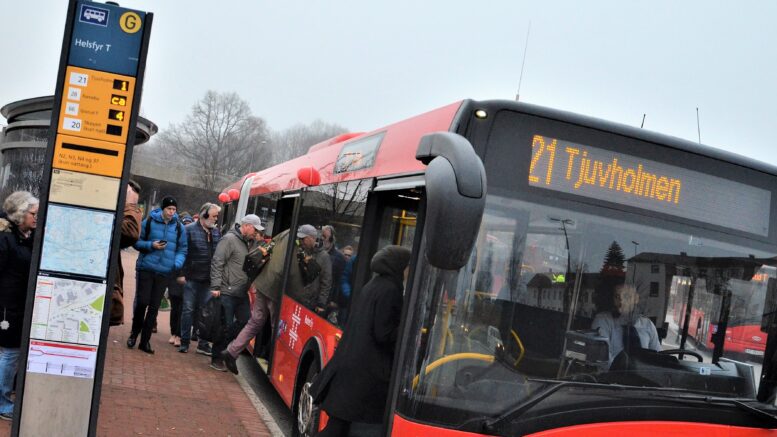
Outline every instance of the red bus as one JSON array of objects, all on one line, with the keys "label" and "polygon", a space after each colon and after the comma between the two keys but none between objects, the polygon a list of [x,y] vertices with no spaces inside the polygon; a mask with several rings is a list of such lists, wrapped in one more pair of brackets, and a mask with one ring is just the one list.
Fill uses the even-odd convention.
[{"label": "red bus", "polygon": [[[757,365],[766,351],[766,336],[762,326],[764,309],[767,293],[771,294],[777,278],[777,269],[760,261],[749,259],[727,259],[725,264],[704,262],[697,262],[697,266],[701,266],[694,278],[688,277],[676,276],[671,286],[670,297],[672,301],[672,319],[670,325],[674,327],[674,332],[682,332],[686,324],[690,342],[686,347],[711,350],[715,349],[714,337],[718,332],[720,324],[719,307],[726,291],[730,300],[728,317],[726,321],[724,351],[733,356],[738,353],[744,360],[754,360]],[[691,305],[688,319],[685,318],[689,291],[694,286],[694,295]],[[726,289],[721,290],[719,283],[724,274],[729,275],[725,280]],[[724,272],[718,269],[723,266]]]},{"label": "red bus", "polygon": [[[656,133],[560,111],[517,102],[464,100],[367,133],[342,136],[314,146],[303,156],[244,177],[226,189],[240,191],[239,199],[224,205],[227,225],[249,212],[261,216],[273,234],[305,224],[334,227],[337,247],[353,249],[352,275],[333,280],[326,313],[317,313],[298,291],[284,286],[279,321],[255,347],[270,381],[296,416],[295,435],[313,435],[324,419],[306,393],[310,382],[334,354],[350,303],[369,279],[369,259],[384,244],[403,244],[414,251],[383,424],[386,435],[588,435],[610,433],[645,435],[659,433],[761,435],[776,427],[774,346],[774,288],[746,286],[777,264],[777,201],[777,169],[742,157]],[[632,313],[619,315],[617,320],[635,320],[640,315],[656,328],[660,350],[619,352],[612,362],[607,353],[623,346],[591,329],[593,319],[606,312],[596,288],[609,275],[634,288],[640,299]],[[766,345],[762,360],[747,363],[730,354],[724,332],[738,320],[758,320]],[[693,350],[688,319],[706,293],[704,324],[718,326],[706,351]],[[288,276],[294,251],[290,245],[284,275]],[[740,295],[754,304],[736,306]],[[687,293],[672,285],[687,281]],[[678,324],[674,311],[689,315]]]}]

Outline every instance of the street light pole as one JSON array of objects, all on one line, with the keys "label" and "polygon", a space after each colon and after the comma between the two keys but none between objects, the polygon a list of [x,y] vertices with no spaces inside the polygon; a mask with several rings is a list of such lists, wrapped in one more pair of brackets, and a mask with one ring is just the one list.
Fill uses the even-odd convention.
[{"label": "street light pole", "polygon": [[[631,242],[634,246],[634,258],[636,258],[638,250],[639,243],[633,240]],[[632,283],[633,285],[635,281],[636,267],[636,260],[631,263],[633,264]]]},{"label": "street light pole", "polygon": [[[567,230],[566,225],[575,223],[570,219],[564,219],[549,217],[549,220],[553,222],[557,222],[561,224],[561,230],[563,231],[565,239],[566,254],[567,260],[566,272],[564,277],[565,287],[567,287],[569,278],[571,271],[570,250]],[[564,310],[567,311],[571,305],[571,301],[570,303],[568,293],[564,293]]]}]

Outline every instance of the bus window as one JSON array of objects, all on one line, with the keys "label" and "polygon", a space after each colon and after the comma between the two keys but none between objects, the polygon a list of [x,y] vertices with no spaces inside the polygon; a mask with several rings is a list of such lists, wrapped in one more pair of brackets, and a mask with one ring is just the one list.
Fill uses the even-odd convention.
[{"label": "bus window", "polygon": [[278,193],[272,193],[259,196],[254,196],[249,200],[246,214],[255,214],[260,218],[265,229],[265,235],[269,237],[273,236],[277,202],[279,197]]},{"label": "bus window", "polygon": [[381,223],[378,246],[378,250],[388,245],[398,245],[412,249],[412,245],[415,234],[416,226],[416,211],[397,207],[387,207],[384,211]]},{"label": "bus window", "polygon": [[[303,196],[303,202],[298,221],[298,226],[311,225],[317,230],[316,248],[310,250],[310,254],[328,261],[330,274],[323,268],[324,275],[330,276],[307,286],[298,294],[299,300],[335,325],[342,326],[346,318],[351,295],[352,285],[351,279],[355,273],[355,262],[358,257],[359,239],[363,222],[367,195],[370,185],[370,180],[357,180],[310,188]],[[318,285],[319,290],[307,289]],[[327,256],[319,256],[322,251]]]},{"label": "bus window", "polygon": [[235,222],[235,217],[237,209],[237,202],[231,203],[224,203],[223,206],[222,212],[220,216],[221,221],[220,226],[221,234],[224,235],[232,228]]},{"label": "bus window", "polygon": [[[770,279],[775,276],[773,254],[722,242],[679,231],[630,222],[612,214],[608,217],[493,196],[489,200],[470,265],[440,283],[439,274],[429,267],[420,273],[421,285],[435,291],[416,307],[437,309],[420,329],[416,360],[406,375],[406,389],[419,399],[436,403],[468,398],[481,414],[492,415],[528,396],[541,385],[531,381],[568,380],[627,385],[652,385],[676,389],[741,393],[753,396],[754,381],[759,379],[767,336],[760,326]],[[727,375],[713,381],[696,377],[713,363]],[[598,343],[605,348],[579,350],[577,344]],[[750,378],[732,376],[745,370],[754,372]],[[496,391],[512,394],[494,398]],[[506,404],[496,405],[496,399],[504,399]]]}]

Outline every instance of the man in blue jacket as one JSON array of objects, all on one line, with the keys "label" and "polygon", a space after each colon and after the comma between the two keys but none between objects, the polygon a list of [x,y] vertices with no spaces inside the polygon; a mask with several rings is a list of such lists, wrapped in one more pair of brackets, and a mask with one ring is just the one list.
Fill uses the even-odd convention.
[{"label": "man in blue jacket", "polygon": [[187,252],[187,239],[183,227],[179,222],[177,214],[177,202],[172,196],[162,198],[161,207],[153,210],[141,225],[140,237],[134,246],[140,253],[136,265],[136,304],[134,310],[131,332],[126,345],[133,349],[140,334],[139,349],[150,354],[155,353],[150,345],[150,340],[163,294],[173,274],[183,267]]}]

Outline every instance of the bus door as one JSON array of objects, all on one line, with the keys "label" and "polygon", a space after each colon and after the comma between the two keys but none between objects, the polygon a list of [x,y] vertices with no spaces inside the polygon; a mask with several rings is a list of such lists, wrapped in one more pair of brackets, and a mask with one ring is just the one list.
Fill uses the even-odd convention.
[{"label": "bus door", "polygon": [[353,277],[354,287],[358,289],[370,279],[372,275],[369,269],[370,260],[375,253],[382,248],[389,245],[399,245],[412,250],[416,234],[418,209],[423,193],[423,181],[422,176],[385,180],[379,180],[369,199],[367,207],[369,220],[365,222],[363,234],[364,242],[361,246],[361,256],[357,258],[357,274]]},{"label": "bus door", "polygon": [[[284,289],[272,349],[271,381],[289,406],[293,406],[302,385],[316,374],[331,357],[347,316],[353,275],[357,272],[355,261],[358,257],[368,195],[373,183],[371,178],[309,187],[302,191],[293,219],[287,222],[286,216],[276,219],[276,228],[283,232],[290,228],[285,269]],[[309,232],[314,239],[299,238],[298,233],[302,230]],[[279,211],[291,209],[280,204]]]},{"label": "bus door", "polygon": [[[245,214],[254,214],[259,216],[265,229],[265,239],[271,238],[290,228],[294,217],[294,211],[300,197],[299,191],[289,193],[270,193],[251,196],[248,200]],[[270,359],[274,327],[268,318],[259,335],[249,343],[248,349],[257,360],[262,369],[267,373]],[[249,294],[252,306],[255,299],[255,294]]]}]

